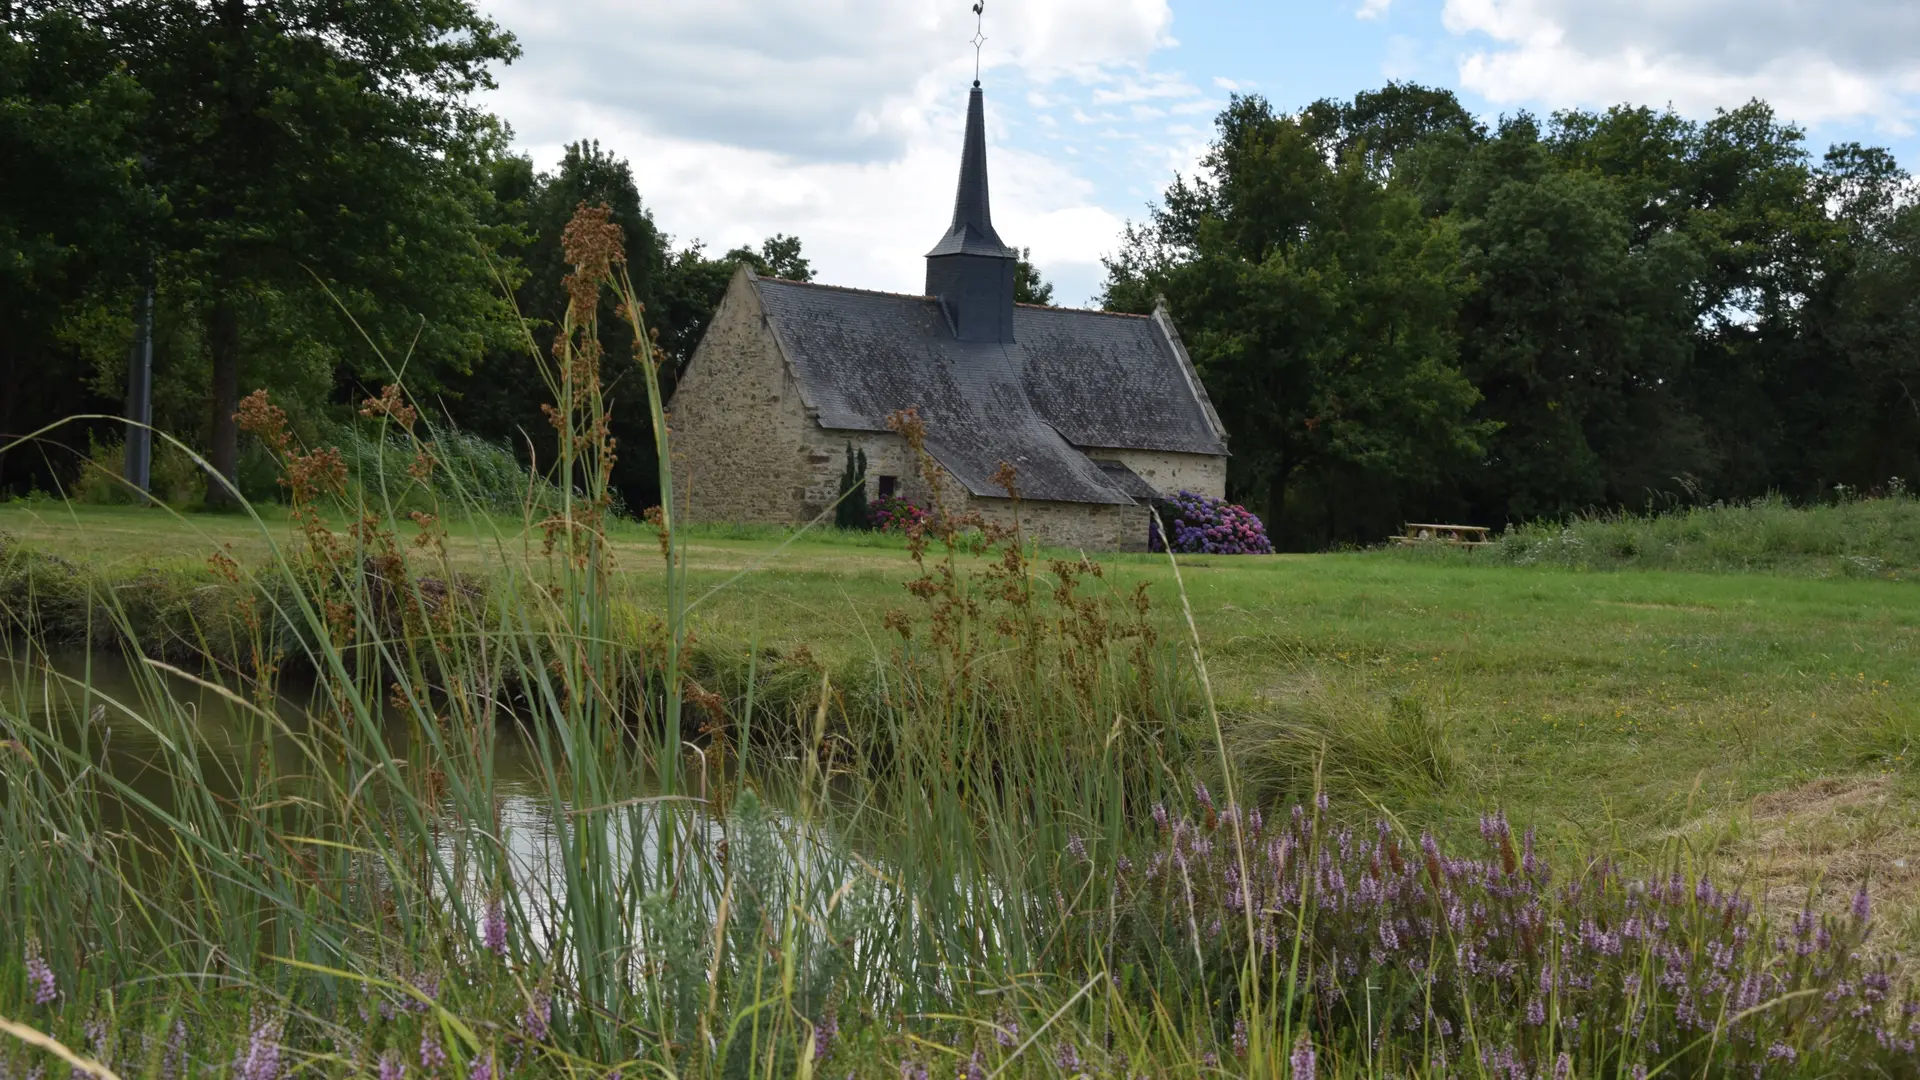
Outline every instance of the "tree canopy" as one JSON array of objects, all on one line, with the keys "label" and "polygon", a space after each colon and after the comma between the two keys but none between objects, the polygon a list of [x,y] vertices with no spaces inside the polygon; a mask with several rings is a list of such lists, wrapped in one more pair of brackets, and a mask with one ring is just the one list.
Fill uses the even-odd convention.
[{"label": "tree canopy", "polygon": [[1108,262],[1105,305],[1140,312],[1164,295],[1232,436],[1231,490],[1265,509],[1290,547],[1376,539],[1408,517],[1450,516],[1494,525],[1596,509],[1779,493],[1810,500],[1834,490],[1880,490],[1912,476],[1920,446],[1910,331],[1919,272],[1912,184],[1886,150],[1843,144],[1815,163],[1799,130],[1756,101],[1700,121],[1641,107],[1506,117],[1489,130],[1444,90],[1393,83],[1347,102],[1321,101],[1285,115],[1258,97],[1236,97],[1218,119],[1215,141],[1197,176],[1178,178]]}]

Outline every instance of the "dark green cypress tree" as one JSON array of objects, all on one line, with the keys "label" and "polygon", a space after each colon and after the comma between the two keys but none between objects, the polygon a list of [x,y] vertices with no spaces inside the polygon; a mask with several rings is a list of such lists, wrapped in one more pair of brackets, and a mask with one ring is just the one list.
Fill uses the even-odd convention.
[{"label": "dark green cypress tree", "polygon": [[868,507],[865,492],[866,457],[863,450],[856,451],[849,441],[835,511],[835,523],[840,529],[863,530],[869,527]]}]

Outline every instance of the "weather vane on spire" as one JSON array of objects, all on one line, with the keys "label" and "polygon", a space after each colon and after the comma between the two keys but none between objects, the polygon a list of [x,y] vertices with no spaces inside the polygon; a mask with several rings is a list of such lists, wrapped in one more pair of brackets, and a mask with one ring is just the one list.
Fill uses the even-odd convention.
[{"label": "weather vane on spire", "polygon": [[977,0],[972,6],[972,10],[976,15],[976,33],[971,41],[976,50],[976,67],[974,85],[979,86],[980,66],[980,51],[982,46],[987,39],[983,31],[983,20],[984,0]]}]

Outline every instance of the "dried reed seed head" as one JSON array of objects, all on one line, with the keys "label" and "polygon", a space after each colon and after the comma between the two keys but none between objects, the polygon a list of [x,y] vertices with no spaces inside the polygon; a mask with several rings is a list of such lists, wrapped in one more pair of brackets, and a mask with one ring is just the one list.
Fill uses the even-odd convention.
[{"label": "dried reed seed head", "polygon": [[411,431],[417,419],[417,412],[405,399],[398,384],[385,384],[378,396],[366,399],[360,412],[362,416],[391,418],[407,430]]},{"label": "dried reed seed head", "polygon": [[597,308],[600,285],[611,277],[613,266],[624,263],[623,230],[611,222],[612,208],[605,203],[592,208],[583,200],[577,207],[573,217],[563,230],[562,245],[566,260],[575,270],[564,279],[572,310],[584,319]]},{"label": "dried reed seed head", "polygon": [[278,407],[271,404],[266,390],[260,388],[242,399],[234,416],[240,430],[257,437],[281,450],[285,449],[288,436],[286,429],[286,413]]}]

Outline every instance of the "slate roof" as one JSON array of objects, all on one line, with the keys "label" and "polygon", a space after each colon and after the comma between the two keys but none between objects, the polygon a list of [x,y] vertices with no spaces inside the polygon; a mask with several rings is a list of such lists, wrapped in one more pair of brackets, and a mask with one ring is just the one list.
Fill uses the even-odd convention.
[{"label": "slate roof", "polygon": [[1022,498],[1101,504],[1129,504],[1138,493],[1134,483],[1107,473],[1076,447],[1147,449],[1225,455],[1222,429],[1163,315],[1145,317],[1022,305],[1015,312],[1015,343],[958,341],[939,301],[929,298],[751,277],[773,332],[798,381],[802,399],[829,429],[879,431],[893,412],[916,406],[928,427],[927,449],[975,495],[1004,496],[990,478],[1003,460],[1015,465]]}]

